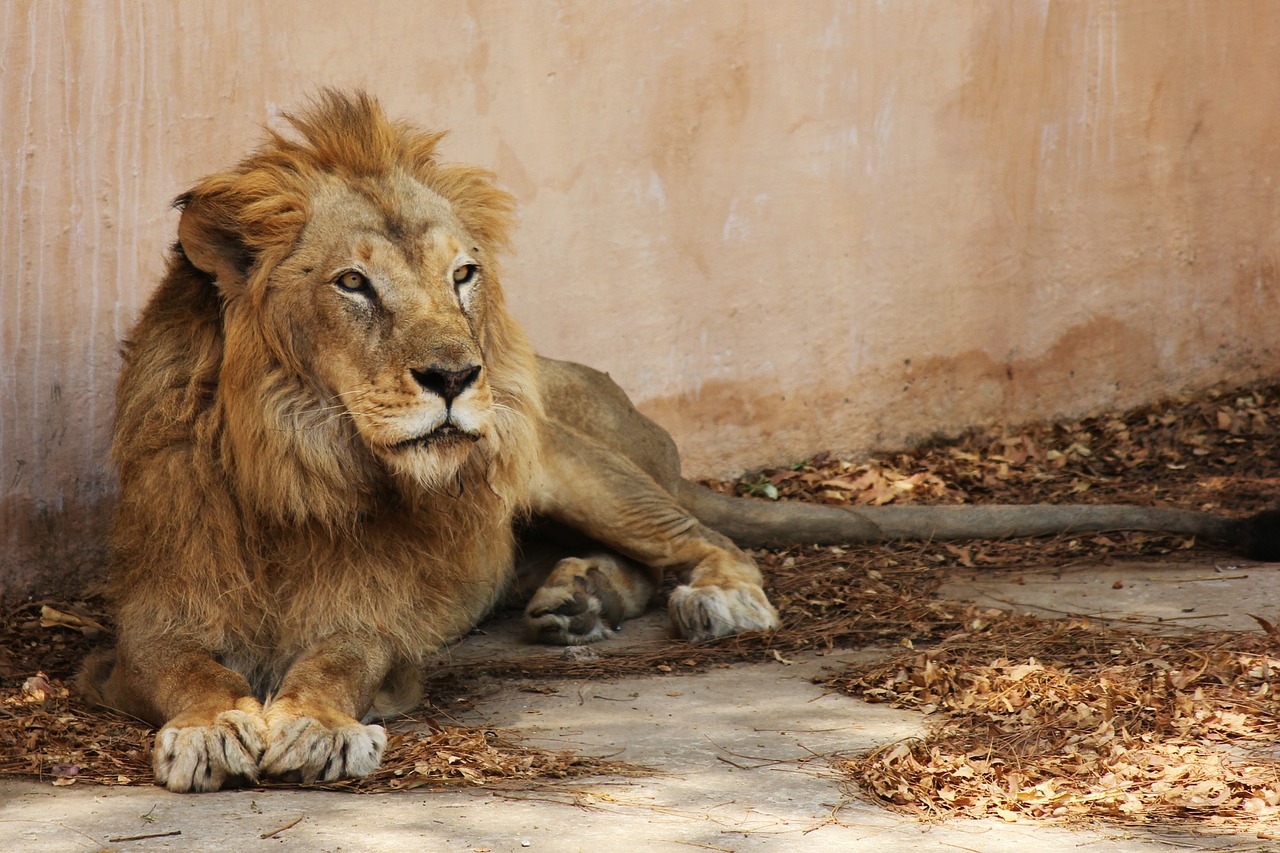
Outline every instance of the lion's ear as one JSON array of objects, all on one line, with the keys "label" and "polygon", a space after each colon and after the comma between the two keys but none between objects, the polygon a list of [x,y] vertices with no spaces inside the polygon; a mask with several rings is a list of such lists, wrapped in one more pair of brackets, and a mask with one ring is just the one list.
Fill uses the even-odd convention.
[{"label": "lion's ear", "polygon": [[174,202],[182,212],[178,227],[178,240],[183,253],[194,266],[215,278],[223,291],[239,288],[244,282],[253,263],[253,253],[243,238],[236,205],[231,194],[201,187],[184,194]]}]

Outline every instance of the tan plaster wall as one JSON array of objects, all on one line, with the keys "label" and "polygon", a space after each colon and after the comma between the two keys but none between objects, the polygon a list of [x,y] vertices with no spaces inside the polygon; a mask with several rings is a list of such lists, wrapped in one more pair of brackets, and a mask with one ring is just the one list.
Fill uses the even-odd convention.
[{"label": "tan plaster wall", "polygon": [[1280,7],[1269,0],[1065,2],[571,2],[456,0],[69,3],[11,0],[0,5],[0,504],[0,590],[94,574],[112,480],[104,465],[118,343],[155,281],[175,223],[167,202],[202,174],[232,162],[257,136],[257,125],[321,85],[367,86],[395,113],[451,130],[446,156],[491,166],[523,203],[523,222],[506,276],[513,306],[543,351],[604,367],[682,442],[690,474],[722,474],[827,448],[863,450],[985,422],[1059,417],[1277,373],[1276,181],[1280,168]]}]

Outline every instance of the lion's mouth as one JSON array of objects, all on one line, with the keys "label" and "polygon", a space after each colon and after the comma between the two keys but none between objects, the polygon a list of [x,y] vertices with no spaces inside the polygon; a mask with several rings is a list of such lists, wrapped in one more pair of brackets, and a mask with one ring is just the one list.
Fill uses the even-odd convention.
[{"label": "lion's mouth", "polygon": [[479,433],[465,430],[451,423],[447,423],[427,433],[397,442],[391,448],[397,450],[404,450],[414,448],[431,448],[443,445],[471,442],[475,442],[481,437]]}]

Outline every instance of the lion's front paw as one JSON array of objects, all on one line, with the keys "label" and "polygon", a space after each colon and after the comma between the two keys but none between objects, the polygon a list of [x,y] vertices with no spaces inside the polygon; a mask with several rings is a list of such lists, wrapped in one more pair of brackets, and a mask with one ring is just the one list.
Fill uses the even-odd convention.
[{"label": "lion's front paw", "polygon": [[291,715],[271,722],[268,738],[269,745],[260,762],[261,772],[272,777],[299,782],[332,781],[342,778],[364,776],[376,770],[380,764],[387,739],[383,726],[360,724],[354,720],[330,726],[312,717]]},{"label": "lion's front paw", "polygon": [[526,632],[532,641],[552,644],[577,645],[592,643],[611,636],[628,614],[625,601],[609,578],[594,561],[574,558],[562,560],[546,584],[537,591],[526,607],[524,620]]},{"label": "lion's front paw", "polygon": [[210,725],[185,725],[170,723],[157,732],[152,759],[156,782],[175,792],[200,792],[217,790],[229,781],[255,782],[258,777],[258,761],[263,752],[266,733],[265,725],[257,714],[238,710],[230,710],[217,714]]},{"label": "lion's front paw", "polygon": [[693,586],[685,585],[678,587],[671,593],[668,604],[668,614],[671,633],[675,636],[695,640],[702,640],[754,631],[773,630],[779,623],[777,612],[768,600],[762,588],[756,584],[741,582],[731,586],[713,585]]}]

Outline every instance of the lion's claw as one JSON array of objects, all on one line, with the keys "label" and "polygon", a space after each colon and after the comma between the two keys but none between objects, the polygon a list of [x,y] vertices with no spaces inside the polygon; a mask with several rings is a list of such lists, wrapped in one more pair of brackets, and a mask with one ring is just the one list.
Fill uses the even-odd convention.
[{"label": "lion's claw", "polygon": [[157,734],[152,759],[156,782],[175,792],[196,792],[217,790],[230,780],[258,781],[258,760],[263,752],[264,725],[259,717],[239,710],[228,710],[217,715],[211,725],[163,727]]},{"label": "lion's claw", "polygon": [[387,738],[383,726],[361,724],[356,722],[332,726],[326,725],[315,718],[303,716],[284,720],[271,726],[270,744],[260,762],[261,773],[272,777],[297,782],[333,781],[342,778],[365,776],[376,770],[380,765]]}]

